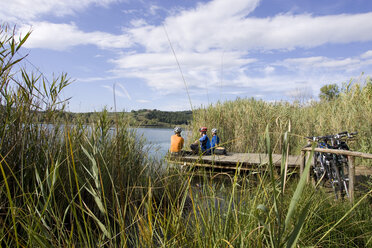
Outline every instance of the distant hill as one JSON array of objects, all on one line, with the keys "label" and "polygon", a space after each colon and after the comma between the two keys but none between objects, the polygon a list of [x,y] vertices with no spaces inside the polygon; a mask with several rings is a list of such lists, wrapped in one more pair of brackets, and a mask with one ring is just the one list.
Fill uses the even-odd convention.
[{"label": "distant hill", "polygon": [[[142,109],[135,111],[134,109],[130,112],[118,112],[117,114],[123,115],[129,118],[130,126],[140,126],[144,127],[149,126],[168,127],[172,127],[176,125],[187,125],[191,122],[192,118],[192,111],[162,111],[155,109],[152,110],[148,109]],[[77,113],[67,112],[60,112],[58,119],[59,118],[64,118],[70,121],[74,120],[79,119],[84,123],[88,124],[99,118],[100,112]],[[37,115],[37,122],[48,122],[48,114],[43,112],[35,113],[35,118]],[[115,117],[115,112],[106,112],[108,119],[114,121]]]},{"label": "distant hill", "polygon": [[174,112],[168,111],[162,111],[154,109],[155,110],[142,109],[137,111],[131,110],[130,115],[133,119],[135,123],[139,124],[141,126],[166,126],[181,125],[185,125],[189,124],[192,119],[192,111],[178,111]]}]

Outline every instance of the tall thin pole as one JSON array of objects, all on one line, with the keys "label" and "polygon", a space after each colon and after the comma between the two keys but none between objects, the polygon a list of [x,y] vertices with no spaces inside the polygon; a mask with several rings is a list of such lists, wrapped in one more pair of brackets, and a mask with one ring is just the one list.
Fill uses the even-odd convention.
[{"label": "tall thin pole", "polygon": [[164,30],[167,37],[169,43],[177,64],[182,77],[188,97],[191,108],[192,112],[193,110],[193,108],[189,92],[187,84],[185,79],[180,65],[177,57],[171,42],[166,29],[164,25],[163,26]]}]

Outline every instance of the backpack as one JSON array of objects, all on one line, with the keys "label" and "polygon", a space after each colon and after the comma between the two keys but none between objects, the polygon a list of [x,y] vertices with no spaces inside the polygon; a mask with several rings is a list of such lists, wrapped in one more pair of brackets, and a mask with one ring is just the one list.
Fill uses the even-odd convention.
[{"label": "backpack", "polygon": [[216,155],[226,155],[226,149],[223,147],[216,147],[215,149],[214,147],[214,152],[212,152]]}]

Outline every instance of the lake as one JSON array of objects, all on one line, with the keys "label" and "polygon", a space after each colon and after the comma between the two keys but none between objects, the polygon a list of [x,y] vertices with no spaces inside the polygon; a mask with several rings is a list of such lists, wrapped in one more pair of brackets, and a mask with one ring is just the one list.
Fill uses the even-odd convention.
[{"label": "lake", "polygon": [[[130,130],[135,131],[138,137],[143,137],[147,141],[144,149],[148,148],[152,148],[149,150],[149,154],[154,158],[160,159],[165,156],[168,151],[170,147],[170,141],[171,137],[174,133],[174,128],[130,128]],[[183,130],[181,135],[185,140],[185,144],[188,137],[187,137],[190,132]],[[41,126],[46,128],[49,130],[53,130],[54,125],[48,124],[40,124]],[[91,126],[86,126],[89,134],[91,132]],[[113,136],[115,129],[111,127],[110,132]],[[62,134],[62,140],[64,137]]]},{"label": "lake", "polygon": [[[147,143],[146,148],[150,146],[151,147],[150,151],[150,155],[154,156],[156,158],[161,158],[166,155],[170,147],[170,141],[171,137],[174,133],[173,129],[169,128],[135,128],[136,131],[138,135],[142,135],[147,141]],[[188,131],[182,131],[181,135],[185,140],[185,144],[188,137]]]}]

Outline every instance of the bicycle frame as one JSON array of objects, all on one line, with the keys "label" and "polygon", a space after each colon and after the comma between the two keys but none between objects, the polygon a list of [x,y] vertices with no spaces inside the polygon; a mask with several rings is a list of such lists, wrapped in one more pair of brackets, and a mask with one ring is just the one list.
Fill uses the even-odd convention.
[{"label": "bicycle frame", "polygon": [[[342,199],[345,194],[349,197],[348,187],[348,183],[349,179],[344,172],[344,167],[348,168],[348,159],[344,155],[340,155],[323,152],[315,152],[314,155],[313,172],[313,176],[316,183],[321,182],[324,184],[328,180],[331,184],[337,200],[339,193]],[[357,133],[342,132],[335,135],[320,136],[308,137],[307,138],[314,142],[317,142],[317,147],[326,149],[328,148],[332,149],[349,150],[349,148],[344,140],[347,139],[354,138]]]}]

